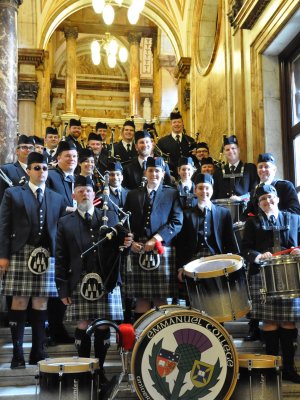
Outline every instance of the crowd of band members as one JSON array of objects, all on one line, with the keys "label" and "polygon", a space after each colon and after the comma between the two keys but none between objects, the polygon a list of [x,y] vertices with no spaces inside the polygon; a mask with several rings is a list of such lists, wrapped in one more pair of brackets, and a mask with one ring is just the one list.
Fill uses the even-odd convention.
[{"label": "crowd of band members", "polygon": [[[178,281],[183,279],[183,266],[192,260],[211,255],[231,253],[243,255],[248,263],[250,290],[254,299],[250,325],[250,340],[259,333],[258,322],[263,320],[263,337],[267,342],[267,353],[278,354],[280,342],[283,355],[285,378],[300,383],[293,364],[294,350],[284,343],[288,341],[293,344],[298,335],[295,324],[300,318],[300,299],[282,300],[261,306],[257,293],[259,282],[259,260],[271,258],[273,252],[274,242],[268,219],[272,214],[280,231],[280,249],[298,246],[300,205],[292,182],[276,178],[276,161],[271,153],[260,154],[257,165],[241,162],[237,136],[224,137],[223,149],[226,163],[218,163],[210,156],[208,144],[204,142],[197,143],[185,133],[181,114],[177,111],[170,114],[172,133],[155,141],[157,135],[153,124],[145,124],[142,130],[136,132],[133,120],[124,121],[121,140],[112,146],[107,143],[107,124],[100,122],[96,124],[96,132],[90,132],[85,149],[80,141],[81,129],[80,120],[70,119],[68,136],[60,142],[56,128],[47,127],[44,141],[37,137],[20,135],[16,149],[17,162],[0,166],[7,179],[0,178],[0,240],[3,244],[0,254],[1,273],[4,278],[4,295],[8,296],[9,316],[14,351],[11,368],[23,368],[25,364],[22,347],[28,300],[32,298],[30,321],[32,325],[33,340],[29,363],[35,364],[46,356],[43,345],[46,341],[44,323],[49,320],[48,344],[73,342],[62,321],[76,321],[75,343],[79,356],[89,357],[91,353],[91,338],[85,333],[90,320],[101,317],[119,321],[125,318],[131,318],[129,309],[133,307],[135,320],[154,305],[166,304],[167,298],[180,298]],[[34,248],[42,245],[49,250],[51,258],[55,256],[55,273],[57,292],[54,283],[54,270],[30,279],[31,272],[20,272]],[[99,301],[90,301],[79,295],[83,272],[92,272],[93,268],[101,273],[107,292]],[[232,217],[228,209],[215,204],[214,199],[230,199],[243,202],[245,209],[241,219],[246,222],[243,243],[238,243],[234,233]],[[82,258],[81,254],[95,243],[102,225],[114,228],[124,217],[131,231],[123,230],[113,239]],[[102,383],[106,383],[103,366],[109,343],[110,332],[108,326],[95,331],[95,355],[100,361]],[[164,246],[159,268],[152,268],[156,261],[156,245],[161,242]],[[35,191],[39,186],[42,190],[42,201]],[[109,267],[115,263],[118,267],[112,272]],[[110,263],[102,263],[105,257]],[[151,251],[151,260],[146,256]]]}]

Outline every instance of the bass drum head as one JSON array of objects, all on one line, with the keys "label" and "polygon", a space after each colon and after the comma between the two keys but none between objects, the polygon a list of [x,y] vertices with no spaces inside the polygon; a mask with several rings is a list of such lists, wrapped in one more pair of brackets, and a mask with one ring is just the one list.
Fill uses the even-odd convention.
[{"label": "bass drum head", "polygon": [[225,400],[230,398],[237,382],[238,364],[237,352],[226,330],[217,322],[213,319],[196,311],[183,309],[178,311],[171,312],[156,319],[145,329],[134,346],[131,362],[131,369],[134,379],[134,383],[137,394],[140,399],[157,400],[174,399],[204,399],[208,400],[219,399]]}]

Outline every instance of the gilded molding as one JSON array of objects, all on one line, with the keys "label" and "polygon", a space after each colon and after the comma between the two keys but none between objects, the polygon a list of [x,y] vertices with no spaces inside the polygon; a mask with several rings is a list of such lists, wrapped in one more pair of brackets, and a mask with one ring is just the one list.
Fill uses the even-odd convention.
[{"label": "gilded molding", "polygon": [[19,50],[18,48],[18,63],[21,64],[26,64],[35,65],[36,68],[43,64],[46,56],[46,52],[44,51],[45,50],[20,48]]},{"label": "gilded molding", "polygon": [[76,39],[78,38],[78,29],[77,27],[69,26],[65,26],[64,29],[64,33],[66,40],[67,40],[71,38]]},{"label": "gilded molding", "polygon": [[189,57],[181,57],[177,65],[175,73],[175,78],[178,79],[186,78],[187,76],[190,72],[191,62],[191,58]]},{"label": "gilded molding", "polygon": [[19,81],[18,86],[18,100],[28,100],[35,101],[38,93],[39,86],[38,82],[32,81],[33,82],[25,81]]},{"label": "gilded molding", "polygon": [[231,4],[230,11],[228,14],[228,18],[230,23],[233,28],[247,29],[251,30],[267,6],[271,0],[233,0]]},{"label": "gilded molding", "polygon": [[243,5],[243,0],[232,0],[230,5],[229,7],[229,11],[227,15],[231,26],[235,28],[236,26],[236,20],[235,22],[236,17],[240,11]]},{"label": "gilded molding", "polygon": [[128,41],[130,44],[134,44],[139,45],[141,41],[142,35],[142,33],[138,32],[132,32],[130,33],[129,33],[128,37]]}]

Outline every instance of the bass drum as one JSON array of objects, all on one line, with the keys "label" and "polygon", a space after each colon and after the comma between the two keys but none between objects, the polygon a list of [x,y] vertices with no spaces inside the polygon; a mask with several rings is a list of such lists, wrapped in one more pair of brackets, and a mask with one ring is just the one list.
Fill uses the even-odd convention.
[{"label": "bass drum", "polygon": [[152,318],[148,317],[148,324],[143,331],[139,334],[132,353],[131,368],[135,388],[139,399],[157,400],[174,399],[188,400],[193,399],[225,400],[230,398],[237,382],[238,364],[237,354],[234,345],[225,329],[220,324],[210,317],[203,315],[197,311],[182,308],[159,316],[152,312]]}]

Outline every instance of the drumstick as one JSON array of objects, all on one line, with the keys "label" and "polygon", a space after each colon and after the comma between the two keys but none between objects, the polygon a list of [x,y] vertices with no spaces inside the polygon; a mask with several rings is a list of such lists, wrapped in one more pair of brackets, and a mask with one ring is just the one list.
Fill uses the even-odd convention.
[{"label": "drumstick", "polygon": [[296,246],[294,247],[293,247],[289,249],[283,250],[272,254],[272,256],[277,256],[281,255],[288,254],[293,250],[298,248],[299,250],[300,246]]}]

